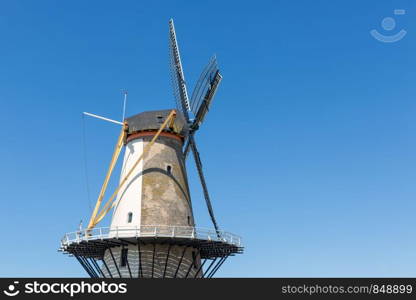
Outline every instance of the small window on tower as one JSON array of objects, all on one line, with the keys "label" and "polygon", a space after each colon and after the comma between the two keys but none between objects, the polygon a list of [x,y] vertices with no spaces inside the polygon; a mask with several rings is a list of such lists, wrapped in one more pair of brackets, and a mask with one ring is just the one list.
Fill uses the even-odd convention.
[{"label": "small window on tower", "polygon": [[188,225],[190,226],[191,225],[190,222],[190,216],[187,216]]},{"label": "small window on tower", "polygon": [[171,175],[172,169],[172,168],[169,164],[167,167],[167,171],[168,175]]},{"label": "small window on tower", "polygon": [[121,253],[121,259],[120,264],[122,267],[127,265],[128,249],[124,248],[122,248]]},{"label": "small window on tower", "polygon": [[129,212],[128,214],[127,223],[131,223],[132,222],[132,218],[133,216],[132,212]]}]

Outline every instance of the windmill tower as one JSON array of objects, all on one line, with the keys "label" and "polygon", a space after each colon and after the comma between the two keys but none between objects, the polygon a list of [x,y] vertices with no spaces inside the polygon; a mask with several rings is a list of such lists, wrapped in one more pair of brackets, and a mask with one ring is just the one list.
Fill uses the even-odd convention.
[{"label": "windmill tower", "polygon": [[[119,278],[206,278],[212,277],[228,257],[243,252],[240,237],[220,230],[215,218],[202,168],[202,164],[195,140],[195,134],[204,120],[222,77],[219,71],[215,56],[203,71],[189,100],[173,20],[169,21],[169,38],[172,79],[177,109],[143,112],[125,119],[121,122],[113,121],[123,126],[111,160],[110,165],[89,223],[86,229],[66,234],[62,240],[60,250],[76,258],[90,277]],[[188,184],[185,163],[190,150],[193,154],[208,210],[214,230],[196,228]],[[123,148],[125,149],[119,184],[107,201],[103,202],[109,181],[119,156]],[[110,227],[99,227],[95,226],[112,210]]]}]

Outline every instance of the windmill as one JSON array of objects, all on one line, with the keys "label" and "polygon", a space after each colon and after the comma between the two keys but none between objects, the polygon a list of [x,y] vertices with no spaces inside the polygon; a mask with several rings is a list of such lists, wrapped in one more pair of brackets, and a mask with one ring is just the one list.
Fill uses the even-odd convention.
[{"label": "windmill", "polygon": [[[212,58],[200,77],[189,100],[173,20],[169,20],[169,38],[172,80],[177,109],[146,111],[127,118],[120,122],[92,114],[86,114],[122,126],[121,131],[106,175],[94,209],[86,229],[66,234],[62,240],[60,250],[76,258],[90,277],[108,278],[209,278],[213,276],[229,256],[244,252],[240,237],[220,230],[216,221],[203,172],[201,160],[196,144],[195,135],[205,118],[222,77],[219,71],[216,58]],[[215,230],[197,228],[195,223],[185,164],[189,151],[192,151],[201,183],[206,204]],[[108,199],[104,201],[111,175],[124,148],[124,156],[119,184]],[[110,227],[96,227],[111,210],[112,212]]]}]

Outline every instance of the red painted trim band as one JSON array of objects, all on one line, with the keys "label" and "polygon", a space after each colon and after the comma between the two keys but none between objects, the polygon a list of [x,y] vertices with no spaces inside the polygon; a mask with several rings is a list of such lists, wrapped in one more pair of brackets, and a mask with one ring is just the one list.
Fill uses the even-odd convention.
[{"label": "red painted trim band", "polygon": [[[136,139],[147,136],[152,136],[156,135],[157,131],[142,131],[144,132],[140,132],[134,133],[128,136],[126,141],[127,143],[135,139]],[[162,131],[159,136],[162,136],[172,138],[177,140],[183,143],[183,138],[175,134],[167,132],[164,132]]]}]

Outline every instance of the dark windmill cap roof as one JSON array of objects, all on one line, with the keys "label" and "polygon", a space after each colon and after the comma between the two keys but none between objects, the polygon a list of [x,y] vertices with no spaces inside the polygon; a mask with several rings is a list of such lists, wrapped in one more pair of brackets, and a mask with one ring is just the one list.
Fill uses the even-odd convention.
[{"label": "dark windmill cap roof", "polygon": [[[166,119],[171,111],[171,108],[166,110],[148,111],[140,113],[126,119],[128,126],[128,135],[138,132],[143,131],[149,131],[158,130],[163,123]],[[173,131],[166,127],[165,131],[169,131],[184,137],[186,137],[188,133],[188,125],[185,118],[182,113],[176,110],[176,117],[174,122]]]}]

